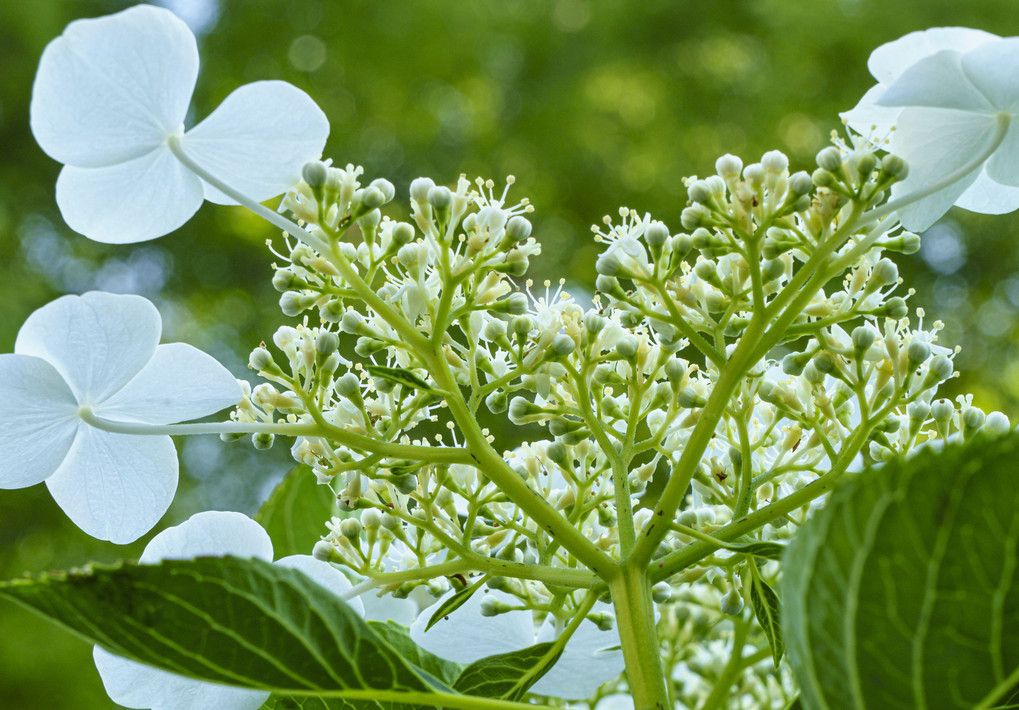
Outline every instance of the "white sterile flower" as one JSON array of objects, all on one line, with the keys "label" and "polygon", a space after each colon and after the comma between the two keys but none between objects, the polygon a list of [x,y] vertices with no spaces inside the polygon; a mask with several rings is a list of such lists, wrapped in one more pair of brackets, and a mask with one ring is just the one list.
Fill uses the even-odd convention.
[{"label": "white sterile flower", "polygon": [[[270,692],[233,687],[192,679],[123,658],[96,646],[92,655],[107,692],[113,701],[128,708],[150,708],[154,710],[256,710],[268,699]],[[264,529],[255,521],[242,514],[234,512],[209,511],[196,514],[183,523],[160,532],[148,543],[139,560],[142,564],[152,564],[165,560],[228,555],[273,561],[273,544]],[[309,555],[294,555],[277,560],[278,565],[299,570],[328,590],[340,594],[351,588],[351,584],[343,574],[327,563],[315,559]],[[356,598],[346,602],[361,615],[365,614],[361,602]]]},{"label": "white sterile flower", "polygon": [[239,383],[215,359],[191,346],[180,343],[159,345],[161,319],[153,304],[138,296],[89,292],[82,296],[63,296],[30,315],[18,334],[14,354],[0,354],[0,378],[7,386],[6,406],[18,415],[10,418],[0,439],[0,488],[22,488],[45,481],[55,501],[77,526],[92,536],[122,544],[132,541],[152,528],[169,506],[176,489],[178,474],[177,454],[169,436],[113,433],[90,426],[83,418],[93,416],[130,429],[200,418],[237,404],[243,394]]},{"label": "white sterile flower", "polygon": [[964,168],[975,157],[993,150],[992,156],[950,185],[900,210],[901,223],[913,232],[928,228],[954,204],[972,211],[999,215],[1019,208],[1019,79],[1019,38],[1002,38],[983,31],[964,28],[937,28],[910,34],[880,47],[871,54],[868,67],[878,82],[852,110],[842,114],[851,127],[865,135],[890,133],[888,149],[908,161],[908,178],[893,186],[892,198],[914,194]]},{"label": "white sterile flower", "polygon": [[[549,616],[536,634],[532,612],[528,610],[514,610],[487,617],[481,613],[485,598],[517,608],[521,603],[516,597],[496,590],[476,593],[462,606],[437,623],[426,632],[425,627],[438,606],[451,596],[451,592],[423,611],[410,628],[412,639],[425,650],[452,661],[467,664],[488,656],[516,651],[538,643],[555,641],[559,633]],[[615,629],[602,632],[592,621],[584,620],[567,643],[559,660],[529,691],[537,694],[574,700],[588,698],[604,683],[618,676],[625,668],[618,633]],[[609,609],[602,603],[596,607],[600,611]]]},{"label": "white sterile flower", "polygon": [[187,157],[216,178],[258,202],[282,193],[299,181],[301,166],[320,155],[330,128],[324,114],[306,93],[282,81],[255,82],[238,88],[205,120],[185,133],[183,124],[198,75],[199,60],[195,38],[186,25],[168,10],[142,4],[108,17],[75,21],[44,50],[34,85],[30,109],[32,132],[45,153],[65,164],[57,183],[56,198],[62,214],[70,227],[99,242],[134,243],[164,235],[183,225],[207,199],[220,204],[237,203],[196,176],[172,152],[170,143],[176,141]]}]

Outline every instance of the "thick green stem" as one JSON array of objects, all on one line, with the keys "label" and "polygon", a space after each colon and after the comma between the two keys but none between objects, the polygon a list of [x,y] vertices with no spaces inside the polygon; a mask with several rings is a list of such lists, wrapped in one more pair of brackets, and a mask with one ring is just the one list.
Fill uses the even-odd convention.
[{"label": "thick green stem", "polygon": [[635,710],[666,710],[670,704],[660,653],[649,577],[644,566],[631,564],[618,568],[617,574],[608,582],[617,622],[629,686]]}]

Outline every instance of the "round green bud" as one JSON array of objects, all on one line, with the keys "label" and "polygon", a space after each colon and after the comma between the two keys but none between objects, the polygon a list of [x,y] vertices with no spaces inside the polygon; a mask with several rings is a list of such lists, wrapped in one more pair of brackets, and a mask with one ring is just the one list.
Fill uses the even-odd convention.
[{"label": "round green bud", "polygon": [[739,468],[742,464],[743,460],[743,455],[741,450],[733,446],[730,446],[728,452],[728,457],[730,461],[735,468]]},{"label": "round green bud", "polygon": [[832,372],[836,369],[836,362],[834,357],[829,351],[821,351],[813,358],[812,363],[819,373],[828,374]]},{"label": "round green bud", "polygon": [[678,258],[681,259],[689,253],[693,247],[693,240],[690,234],[681,233],[672,237],[671,244],[673,254]]},{"label": "round green bud", "polygon": [[596,290],[601,293],[616,294],[621,290],[618,279],[600,273],[596,278]]},{"label": "round green bud", "polygon": [[526,295],[519,292],[515,292],[507,297],[503,302],[506,303],[506,312],[511,315],[520,315],[526,313],[528,309],[528,300]]},{"label": "round green bud", "polygon": [[339,344],[339,339],[336,333],[321,329],[316,339],[316,349],[318,353],[328,356],[337,351]]},{"label": "round green bud", "polygon": [[888,154],[882,158],[882,171],[888,176],[896,180],[904,180],[908,175],[909,170],[908,165],[904,159],[896,155]]},{"label": "round green bud", "polygon": [[434,186],[428,192],[428,202],[435,208],[440,210],[449,208],[452,202],[452,192],[446,186]]},{"label": "round green bud", "polygon": [[906,412],[909,419],[919,422],[925,421],[931,414],[931,405],[921,400],[917,400],[907,405]]},{"label": "round green bud", "polygon": [[690,230],[694,230],[705,225],[710,223],[710,216],[706,208],[699,204],[695,204],[684,209],[681,214],[681,223],[684,228]]},{"label": "round green bud", "polygon": [[378,178],[370,183],[369,187],[379,190],[383,196],[383,205],[393,200],[395,196],[395,187],[390,181],[384,178]]},{"label": "round green bud", "polygon": [[595,266],[598,274],[608,276],[614,276],[619,273],[621,266],[619,261],[614,253],[607,252],[602,254],[597,258]]},{"label": "round green bud", "polygon": [[912,340],[907,347],[907,356],[908,360],[913,366],[925,362],[930,357],[931,351],[929,344],[921,340]]},{"label": "round green bud", "polygon": [[987,417],[985,413],[978,407],[970,407],[963,412],[962,417],[962,422],[965,430],[968,432],[979,430],[985,424]]},{"label": "round green bud", "polygon": [[349,398],[356,393],[360,393],[360,380],[356,374],[347,372],[335,381],[334,386],[335,391],[341,396]]},{"label": "round green bud", "polygon": [[507,223],[505,228],[506,234],[516,241],[525,241],[530,235],[532,230],[532,226],[529,220],[519,215],[514,215]]},{"label": "round green bud", "polygon": [[415,474],[395,475],[391,480],[391,482],[398,491],[404,495],[408,495],[414,491],[418,485],[418,478]]},{"label": "round green bud", "polygon": [[930,407],[930,412],[933,419],[937,422],[946,422],[955,414],[955,408],[952,402],[943,398],[934,401]]},{"label": "round green bud", "polygon": [[699,260],[694,268],[694,273],[701,279],[705,281],[710,281],[716,278],[716,266],[713,261],[705,260]]},{"label": "round green bud", "polygon": [[254,349],[249,357],[249,367],[256,371],[263,371],[275,364],[272,356],[268,350],[264,347],[259,347]]},{"label": "round green bud", "polygon": [[606,319],[594,310],[588,310],[584,315],[582,321],[584,327],[590,335],[595,335],[598,333],[605,327]]},{"label": "round green bud", "polygon": [[402,246],[413,241],[415,234],[414,228],[411,224],[404,222],[399,222],[392,228],[392,238],[395,243]]},{"label": "round green bud", "polygon": [[361,514],[360,521],[364,528],[365,529],[370,531],[378,529],[382,522],[382,514],[377,510],[373,508],[367,508]]},{"label": "round green bud", "polygon": [[531,411],[532,405],[527,399],[521,396],[516,396],[509,402],[509,415],[511,420],[518,421],[524,419]]},{"label": "round green bud", "polygon": [[549,459],[562,466],[566,466],[568,462],[568,458],[569,454],[567,446],[562,442],[557,440],[550,443],[546,450],[546,453]]},{"label": "round green bud", "polygon": [[703,180],[698,180],[692,182],[688,187],[688,196],[691,201],[698,204],[706,204],[711,198],[711,193],[707,184]]},{"label": "round green bud", "polygon": [[773,173],[783,173],[789,168],[789,159],[785,154],[777,150],[767,151],[762,157],[760,163],[765,171]]},{"label": "round green bud", "polygon": [[951,360],[946,355],[938,355],[933,358],[928,366],[929,373],[939,381],[947,380],[954,372],[954,366]]},{"label": "round green bud", "polygon": [[822,169],[834,174],[841,169],[843,161],[842,155],[838,148],[832,146],[823,149],[817,154],[816,159],[817,165]]},{"label": "round green bud", "polygon": [[304,286],[291,269],[287,268],[278,268],[273,276],[272,281],[274,289],[280,292],[283,292]]},{"label": "round green bud", "polygon": [[312,161],[305,164],[302,169],[302,176],[304,180],[313,190],[323,187],[326,183],[328,176],[328,167],[323,161]]},{"label": "round green bud", "polygon": [[791,353],[782,358],[781,366],[784,373],[788,375],[795,376],[802,374],[805,367],[810,358],[809,353]]},{"label": "round green bud", "polygon": [[576,345],[572,338],[565,334],[556,334],[553,340],[551,346],[554,353],[559,356],[566,356],[572,353],[575,349]]},{"label": "round green bud", "polygon": [[340,328],[342,332],[349,334],[360,334],[365,327],[365,319],[359,312],[352,310],[345,311],[340,321]]},{"label": "round green bud", "polygon": [[667,603],[672,597],[673,591],[671,586],[665,582],[659,582],[652,586],[652,597],[654,602],[660,604]]},{"label": "round green bud", "polygon": [[282,312],[289,317],[296,317],[313,305],[316,298],[315,296],[310,296],[294,291],[288,291],[283,293],[279,301],[279,305]]},{"label": "round green bud", "polygon": [[804,171],[799,171],[790,176],[788,185],[791,193],[797,196],[807,195],[814,188],[814,183],[809,174]]},{"label": "round green bud", "polygon": [[275,436],[271,433],[265,432],[259,432],[252,435],[252,443],[255,449],[260,450],[267,450],[272,448]]},{"label": "round green bud", "polygon": [[634,336],[623,336],[616,344],[615,348],[617,353],[622,357],[626,359],[630,359],[636,356],[639,348],[639,341]]},{"label": "round green bud", "polygon": [[333,544],[325,540],[319,540],[314,544],[312,551],[312,556],[317,560],[327,562],[331,559],[334,549]]},{"label": "round green bud", "polygon": [[486,406],[490,412],[498,414],[506,411],[508,407],[508,400],[507,393],[503,390],[496,390],[489,394],[485,399]]},{"label": "round green bud", "polygon": [[670,382],[679,382],[685,374],[686,370],[686,366],[684,362],[676,357],[672,357],[664,364],[664,371]]},{"label": "round green bud", "polygon": [[764,178],[764,171],[763,166],[759,163],[755,163],[746,166],[743,171],[743,176],[745,181],[751,184],[760,184]]},{"label": "round green bud", "polygon": [[362,523],[356,518],[348,518],[341,521],[339,528],[342,535],[350,540],[358,540],[362,531]]},{"label": "round green bud", "polygon": [[535,328],[535,321],[529,316],[523,315],[513,317],[510,323],[510,328],[514,334],[521,337],[526,336],[529,332]]},{"label": "round green bud", "polygon": [[896,282],[898,278],[898,270],[896,264],[888,258],[881,258],[873,268],[871,276],[874,280],[883,285],[888,285]]},{"label": "round green bud", "polygon": [[736,616],[741,615],[744,604],[742,596],[736,589],[732,589],[721,598],[720,608],[725,615]]},{"label": "round green bud", "polygon": [[851,335],[851,339],[855,350],[861,353],[867,350],[872,346],[876,339],[878,334],[871,326],[863,325],[854,329]]},{"label": "round green bud", "polygon": [[808,362],[804,368],[802,375],[808,382],[815,385],[823,383],[825,374],[816,367],[813,360]]},{"label": "round green bud", "polygon": [[386,202],[384,192],[373,186],[369,186],[363,190],[361,203],[364,209],[369,212],[378,208]]},{"label": "round green bud", "polygon": [[659,221],[654,221],[648,227],[645,233],[645,240],[648,245],[653,248],[662,248],[670,236],[669,231],[665,224]]},{"label": "round green bud", "polygon": [[1005,435],[1011,431],[1011,425],[1007,416],[1003,413],[999,411],[994,411],[988,414],[984,426],[984,431],[988,434],[995,437]]},{"label": "round green bud", "polygon": [[817,187],[827,188],[837,184],[837,179],[833,173],[823,169],[819,168],[811,174],[812,181]]},{"label": "round green bud", "polygon": [[877,164],[877,160],[873,153],[866,151],[861,151],[853,154],[850,159],[853,168],[859,177],[861,181],[866,181],[873,172]]},{"label": "round green bud", "polygon": [[704,397],[700,395],[691,387],[685,387],[677,394],[677,403],[684,408],[699,408],[705,406],[707,401]]},{"label": "round green bud", "polygon": [[486,323],[482,331],[483,338],[489,341],[494,341],[498,340],[505,335],[507,328],[505,321],[494,319]]},{"label": "round green bud", "polygon": [[894,297],[887,300],[883,309],[885,315],[896,320],[902,319],[908,315],[908,307],[904,299],[900,297]]},{"label": "round green bud", "polygon": [[715,166],[717,174],[724,178],[738,178],[743,168],[743,162],[739,157],[731,154],[726,154],[717,159]]},{"label": "round green bud", "polygon": [[429,178],[423,176],[412,181],[409,188],[409,192],[412,199],[417,202],[422,203],[426,202],[431,189],[435,188],[435,183]]}]

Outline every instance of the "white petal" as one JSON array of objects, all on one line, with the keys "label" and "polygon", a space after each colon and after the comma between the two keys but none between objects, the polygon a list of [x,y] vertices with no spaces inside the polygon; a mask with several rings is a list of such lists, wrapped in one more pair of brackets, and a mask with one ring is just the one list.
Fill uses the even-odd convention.
[{"label": "white petal", "polygon": [[107,17],[71,22],[60,37],[52,41],[43,53],[33,88],[30,110],[32,133],[45,152],[59,162],[82,167],[99,167],[126,161],[153,150],[182,125],[199,72],[196,40],[186,25],[169,11],[147,5],[141,5]]},{"label": "white petal", "polygon": [[399,624],[409,627],[414,621],[418,614],[417,604],[410,599],[399,599],[389,594],[378,595],[376,591],[367,591],[357,598],[361,602],[364,609],[364,619],[369,620],[387,621],[391,620]]},{"label": "white petal", "polygon": [[1019,107],[1019,37],[1012,37],[981,45],[962,56],[962,67],[971,83],[986,96],[991,105],[1001,110],[1016,111]]},{"label": "white petal", "polygon": [[840,114],[850,127],[863,136],[884,140],[891,134],[892,128],[896,124],[902,109],[898,107],[883,106],[876,103],[887,89],[885,85],[880,84],[873,87],[865,94],[854,108]]},{"label": "white petal", "polygon": [[176,490],[178,475],[178,465],[176,451],[169,436],[138,436],[114,434],[83,426],[63,463],[46,483],[55,501],[78,527],[91,536],[119,544],[131,542],[150,530],[167,510]]},{"label": "white petal", "polygon": [[986,165],[986,171],[990,178],[1006,186],[1019,187],[1019,112],[1013,118],[1002,143]]},{"label": "white petal", "polygon": [[152,358],[134,378],[112,396],[94,408],[97,416],[120,421],[136,421],[154,424],[165,424],[199,418],[236,405],[243,398],[243,390],[235,378],[211,356],[187,344],[175,343],[158,345]]},{"label": "white petal", "polygon": [[0,381],[5,385],[5,407],[15,415],[7,417],[0,441],[0,488],[11,489],[26,487],[42,482],[55,471],[68,453],[78,429],[77,401],[59,373],[48,363],[39,358],[14,354],[2,354],[0,358]]},{"label": "white petal", "polygon": [[[232,92],[212,114],[186,134],[182,144],[188,155],[214,176],[256,201],[262,201],[282,193],[298,182],[304,164],[321,156],[329,130],[328,120],[322,111],[306,93],[288,83],[280,81],[263,81],[245,85]],[[237,204],[233,200],[211,186],[205,185],[205,198],[219,204]]]},{"label": "white petal", "polygon": [[975,212],[986,214],[1006,214],[1019,209],[1019,187],[1010,187],[996,182],[989,177],[985,168],[974,182],[955,203],[959,207]]},{"label": "white petal", "polygon": [[[352,588],[351,583],[343,573],[326,562],[318,560],[309,555],[292,555],[277,560],[275,564],[302,572],[322,587],[338,596]],[[358,598],[345,601],[359,616],[364,616],[364,606]]]},{"label": "white petal", "polygon": [[35,311],[25,322],[19,331],[15,345],[15,353],[38,357],[47,361],[59,372],[82,405],[101,402],[135,376],[152,357],[160,337],[161,321],[158,311],[147,299],[133,295],[118,295],[95,291],[79,296],[63,296]]},{"label": "white petal", "polygon": [[447,617],[440,620],[426,632],[425,627],[438,606],[451,596],[453,592],[446,594],[434,605],[423,610],[410,627],[410,633],[413,640],[424,649],[443,658],[460,663],[470,663],[484,657],[515,651],[534,644],[534,627],[532,613],[526,610],[516,610],[485,618],[481,613],[481,602],[487,595],[515,606],[520,606],[520,600],[504,592],[479,590],[462,606]]},{"label": "white petal", "polygon": [[64,167],[59,175],[56,188],[56,200],[65,221],[74,230],[96,241],[114,244],[136,243],[165,235],[177,229],[191,218],[204,200],[201,181],[182,165],[167,148],[161,147],[132,160],[107,167],[95,168]]},{"label": "white petal", "polygon": [[241,513],[225,511],[207,511],[196,514],[181,524],[161,531],[148,543],[140,558],[140,563],[152,563],[167,559],[191,559],[196,557],[233,555],[239,557],[250,557],[272,562],[273,546],[268,534],[256,521]]},{"label": "white petal", "polygon": [[[920,108],[908,108],[900,116],[899,129],[892,134],[890,151],[903,157],[910,165],[907,179],[893,186],[892,198],[896,199],[916,193],[948,177],[959,170],[986,149],[994,133],[995,123],[993,116],[957,111]],[[922,231],[938,220],[980,175],[979,165],[965,177],[938,192],[903,208],[898,212],[903,225],[911,231]]]},{"label": "white petal", "polygon": [[[531,688],[531,692],[568,699],[584,699],[592,696],[599,686],[617,677],[624,669],[623,653],[619,650],[620,640],[617,630],[601,631],[593,622],[583,621],[566,645],[556,665]],[[553,641],[558,637],[551,618],[547,617],[537,636],[538,643]]]},{"label": "white petal", "polygon": [[163,710],[256,710],[268,699],[270,692],[237,688],[191,679],[120,657],[96,646],[93,652],[93,657],[107,693],[114,702],[128,708]]},{"label": "white petal", "polygon": [[921,59],[943,50],[948,49],[963,53],[990,41],[1000,39],[998,36],[979,30],[957,27],[945,27],[913,32],[893,41],[880,46],[872,52],[868,61],[868,68],[873,76],[882,84],[891,84],[907,69]]},{"label": "white petal", "polygon": [[991,113],[994,109],[986,97],[973,85],[962,66],[962,55],[952,50],[943,50],[917,62],[900,75],[878,100],[878,105],[907,107],[914,106]]}]

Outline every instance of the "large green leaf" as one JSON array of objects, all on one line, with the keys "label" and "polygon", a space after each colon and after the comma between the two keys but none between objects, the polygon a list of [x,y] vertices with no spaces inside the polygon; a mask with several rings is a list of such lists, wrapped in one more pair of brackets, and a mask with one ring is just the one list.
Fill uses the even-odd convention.
[{"label": "large green leaf", "polygon": [[790,662],[801,689],[801,703],[809,710],[923,708],[927,710],[1013,707],[1019,676],[1019,436],[1013,435],[995,440],[979,438],[970,443],[921,452],[906,461],[895,461],[863,472],[834,493],[827,505],[799,530],[784,559],[781,589],[783,630]]},{"label": "large green leaf", "polygon": [[300,572],[256,559],[223,558],[165,561],[155,565],[119,564],[0,584],[0,593],[62,624],[83,637],[115,653],[180,674],[201,679],[278,691],[365,689],[383,689],[429,691],[429,685],[400,655],[381,641],[353,609]]},{"label": "large green leaf", "polygon": [[764,631],[770,646],[775,667],[777,670],[784,651],[784,646],[780,624],[779,598],[771,586],[764,581],[755,563],[751,562],[748,566],[750,571],[750,596],[752,608],[758,623]]},{"label": "large green leaf", "polygon": [[454,683],[454,689],[465,694],[493,698],[504,698],[508,700],[519,700],[533,684],[537,682],[557,661],[561,653],[549,654],[550,649],[555,645],[551,642],[544,642],[513,652],[490,656],[479,660],[466,667]]},{"label": "large green leaf", "polygon": [[415,668],[422,670],[447,685],[452,685],[463,669],[461,665],[439,657],[418,646],[412,639],[408,628],[391,620],[386,622],[371,620],[367,623],[370,629],[392,649],[396,651]]},{"label": "large green leaf", "polygon": [[255,518],[269,533],[277,558],[297,554],[310,554],[313,547],[327,531],[325,525],[337,511],[335,494],[329,486],[319,484],[309,466],[300,465],[291,470],[274,489],[266,502],[262,505]]}]

